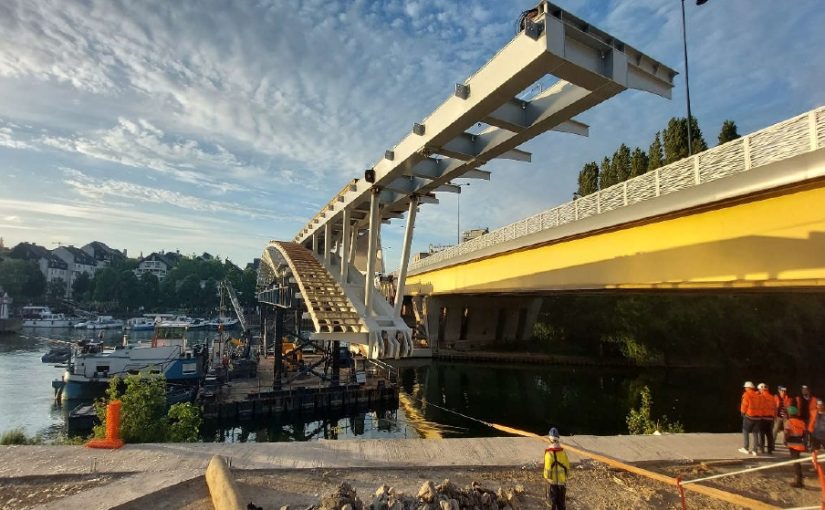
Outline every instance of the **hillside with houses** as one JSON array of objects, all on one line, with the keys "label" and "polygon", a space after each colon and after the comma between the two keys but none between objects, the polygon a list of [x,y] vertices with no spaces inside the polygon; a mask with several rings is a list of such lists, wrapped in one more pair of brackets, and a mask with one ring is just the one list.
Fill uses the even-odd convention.
[{"label": "hillside with houses", "polygon": [[237,290],[244,305],[253,306],[258,260],[247,264],[243,269],[231,261],[208,253],[184,255],[177,251],[160,251],[130,259],[126,250],[115,249],[100,241],[93,241],[82,246],[61,246],[51,249],[32,243],[22,242],[12,247],[5,247],[0,237],[0,294],[7,293],[13,300],[13,308],[33,304],[47,304],[58,307],[79,307],[100,312],[114,313],[149,312],[171,309],[208,312],[218,305],[219,299],[218,287],[221,280],[229,280]]}]

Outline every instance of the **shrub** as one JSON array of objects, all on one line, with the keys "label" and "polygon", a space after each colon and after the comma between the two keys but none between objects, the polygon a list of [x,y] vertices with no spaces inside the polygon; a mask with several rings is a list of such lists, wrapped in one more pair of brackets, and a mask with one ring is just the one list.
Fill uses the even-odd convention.
[{"label": "shrub", "polygon": [[106,398],[98,400],[95,405],[101,424],[94,428],[94,437],[104,437],[106,429],[106,408],[108,401],[116,399],[121,400],[121,436],[126,443],[167,442],[190,442],[197,441],[202,419],[198,408],[190,404],[176,404],[171,407],[167,416],[166,403],[166,382],[163,376],[144,373],[135,375],[127,375],[125,379],[113,378],[106,393]]},{"label": "shrub", "polygon": [[629,434],[652,434],[658,432],[662,432],[679,433],[684,432],[684,426],[678,421],[670,422],[665,414],[659,419],[654,421],[651,416],[651,408],[653,403],[651,391],[648,386],[644,386],[640,392],[641,402],[638,409],[632,408],[626,418]]},{"label": "shrub", "polygon": [[15,428],[5,432],[0,435],[0,445],[20,445],[39,444],[42,442],[38,436],[36,436],[29,438],[21,428]]}]

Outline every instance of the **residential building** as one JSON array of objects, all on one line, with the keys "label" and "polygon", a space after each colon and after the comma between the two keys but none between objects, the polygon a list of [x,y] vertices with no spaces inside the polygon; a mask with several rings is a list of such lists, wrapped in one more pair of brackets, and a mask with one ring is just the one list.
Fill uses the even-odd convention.
[{"label": "residential building", "polygon": [[165,278],[168,273],[177,263],[180,257],[177,253],[154,252],[148,256],[140,259],[137,269],[134,270],[135,275],[140,278],[145,273],[149,273],[153,274],[159,279]]},{"label": "residential building", "polygon": [[97,270],[97,264],[95,258],[91,256],[82,249],[71,246],[60,246],[52,251],[53,254],[63,260],[67,265],[68,280],[66,280],[67,288],[67,295],[71,296],[72,287],[77,278],[83,273],[87,273],[92,278]]},{"label": "residential building", "polygon": [[102,242],[94,241],[83,246],[81,249],[95,259],[98,268],[108,267],[114,264],[124,261],[126,258],[126,251],[121,252],[121,251],[114,249]]},{"label": "residential building", "polygon": [[50,283],[58,279],[62,279],[70,287],[69,281],[70,277],[68,269],[68,264],[62,259],[44,247],[31,243],[20,243],[10,250],[9,255],[12,258],[24,260],[28,260],[36,262],[47,283]]}]

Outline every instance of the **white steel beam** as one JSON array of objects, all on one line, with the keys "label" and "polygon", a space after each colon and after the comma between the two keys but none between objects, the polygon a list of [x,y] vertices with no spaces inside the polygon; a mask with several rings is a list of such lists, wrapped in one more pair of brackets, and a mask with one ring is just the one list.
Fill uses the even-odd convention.
[{"label": "white steel beam", "polygon": [[370,206],[370,217],[368,233],[368,246],[367,263],[365,283],[365,309],[367,316],[371,316],[374,284],[374,276],[377,252],[377,243],[381,222],[379,214],[379,192],[378,188],[374,188],[371,193]]},{"label": "white steel beam", "polygon": [[394,313],[396,318],[400,318],[404,294],[404,288],[408,267],[416,213],[418,205],[418,197],[414,194],[410,199],[407,217],[404,240],[401,255],[394,307]]}]

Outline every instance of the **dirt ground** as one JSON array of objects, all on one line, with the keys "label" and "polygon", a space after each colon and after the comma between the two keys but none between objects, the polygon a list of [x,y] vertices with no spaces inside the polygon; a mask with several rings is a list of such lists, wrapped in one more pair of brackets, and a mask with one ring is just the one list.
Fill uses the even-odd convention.
[{"label": "dirt ground", "polygon": [[[331,493],[344,481],[352,485],[367,506],[371,503],[373,494],[383,483],[414,497],[420,486],[428,480],[438,483],[447,478],[461,488],[475,482],[488,489],[510,489],[520,484],[525,488],[524,496],[518,501],[518,510],[544,508],[544,487],[540,469],[534,466],[519,468],[357,469],[322,469],[236,472],[236,477],[245,502],[252,502],[266,510],[277,510],[288,504],[292,510],[304,510],[313,505],[317,505],[322,497]],[[575,467],[568,485],[568,509],[627,509],[652,510],[681,508],[676,489],[648,479],[609,468],[600,463],[585,462]],[[727,478],[707,484],[718,488],[764,501],[782,508],[812,506],[820,503],[820,487],[813,469],[805,466],[805,489],[790,488],[791,471],[786,467]],[[71,477],[28,478],[0,482],[0,509],[26,509],[112,481],[114,477],[106,475],[86,475]],[[119,508],[135,510],[207,510],[212,508],[204,479],[196,479],[144,498]],[[646,468],[673,476],[680,474],[687,479],[736,470],[756,464],[732,461],[716,463],[669,464],[647,465]],[[727,510],[739,507],[687,492],[687,509]]]},{"label": "dirt ground", "polygon": [[58,499],[106,484],[118,478],[118,476],[97,474],[71,475],[66,476],[56,475],[45,477],[30,477],[11,479],[0,479],[0,509],[4,510],[37,508],[39,506]]}]

